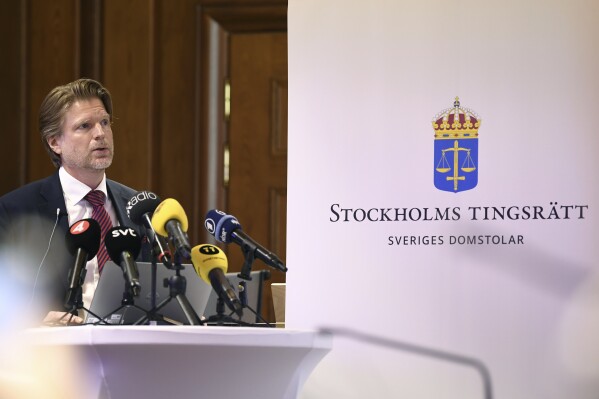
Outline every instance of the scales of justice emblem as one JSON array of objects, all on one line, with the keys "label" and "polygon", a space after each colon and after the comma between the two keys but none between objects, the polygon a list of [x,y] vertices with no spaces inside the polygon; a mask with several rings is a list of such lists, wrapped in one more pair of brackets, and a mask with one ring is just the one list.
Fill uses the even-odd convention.
[{"label": "scales of justice emblem", "polygon": [[435,134],[434,147],[434,183],[436,188],[443,191],[449,191],[455,193],[472,189],[478,184],[478,131],[481,121],[479,117],[474,111],[460,106],[460,99],[456,96],[453,108],[445,109],[435,116],[432,123]]}]

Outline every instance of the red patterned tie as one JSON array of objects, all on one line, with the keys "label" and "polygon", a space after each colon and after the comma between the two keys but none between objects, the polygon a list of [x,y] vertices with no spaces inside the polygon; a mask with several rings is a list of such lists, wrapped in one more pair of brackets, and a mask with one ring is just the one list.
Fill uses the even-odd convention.
[{"label": "red patterned tie", "polygon": [[101,230],[101,237],[100,248],[97,254],[98,268],[100,274],[104,265],[109,257],[104,244],[104,237],[106,233],[112,226],[112,222],[110,217],[104,208],[105,194],[99,190],[91,190],[84,198],[93,206],[92,217],[100,224]]}]

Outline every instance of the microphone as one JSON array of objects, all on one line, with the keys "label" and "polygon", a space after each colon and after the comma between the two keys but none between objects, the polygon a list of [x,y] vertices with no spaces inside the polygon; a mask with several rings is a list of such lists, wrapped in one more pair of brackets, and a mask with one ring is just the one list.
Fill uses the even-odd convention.
[{"label": "microphone", "polygon": [[205,223],[205,227],[209,233],[215,237],[218,241],[226,243],[233,242],[241,246],[243,250],[248,250],[253,251],[254,256],[275,269],[285,272],[288,270],[284,264],[276,255],[262,247],[249,236],[243,232],[241,225],[236,218],[221,211],[215,209],[209,211],[206,216]]},{"label": "microphone", "polygon": [[108,254],[113,261],[121,266],[125,278],[127,283],[130,288],[132,293],[135,297],[139,296],[141,287],[139,281],[139,273],[135,259],[138,255],[141,249],[141,239],[134,229],[121,226],[111,228],[106,234],[105,239],[106,250]]},{"label": "microphone", "polygon": [[240,317],[243,315],[242,305],[225,274],[227,272],[228,264],[227,257],[218,247],[208,244],[202,244],[194,247],[191,252],[191,257],[192,263],[196,272],[206,283],[211,284],[213,288],[220,298],[226,303],[228,307]]},{"label": "microphone", "polygon": [[130,199],[126,206],[127,213],[131,221],[136,224],[145,226],[149,240],[153,246],[153,251],[158,260],[164,264],[168,269],[172,268],[172,257],[167,243],[165,239],[157,234],[152,225],[151,220],[151,216],[161,201],[155,193],[148,191],[140,191]]},{"label": "microphone", "polygon": [[64,306],[67,309],[72,310],[76,300],[77,288],[81,286],[82,273],[87,262],[95,257],[100,247],[101,229],[99,223],[93,219],[89,218],[77,221],[68,230],[66,236],[66,246],[70,253],[75,256],[75,262],[73,267],[69,272],[68,278],[69,286],[65,297]]},{"label": "microphone", "polygon": [[69,215],[65,212],[62,212],[59,207],[56,210],[56,216],[54,224],[51,231],[50,236],[46,250],[38,267],[32,290],[32,294],[30,299],[30,303],[32,303],[35,296],[35,291],[37,286],[38,278],[42,269],[45,260],[50,250],[53,237],[57,226],[61,216],[65,216]]},{"label": "microphone", "polygon": [[166,236],[170,239],[180,256],[189,260],[191,253],[191,248],[188,237],[186,233],[188,226],[188,220],[184,210],[177,200],[169,198],[160,203],[155,210],[151,220],[152,225],[155,231],[162,236]]}]

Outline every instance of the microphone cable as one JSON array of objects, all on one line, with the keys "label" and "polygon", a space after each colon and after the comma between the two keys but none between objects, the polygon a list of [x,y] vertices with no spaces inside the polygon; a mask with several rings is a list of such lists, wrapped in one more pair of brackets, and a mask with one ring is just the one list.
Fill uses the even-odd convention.
[{"label": "microphone cable", "polygon": [[60,208],[56,208],[56,217],[54,225],[49,239],[47,248],[45,253],[38,267],[37,273],[35,278],[31,296],[28,307],[31,308],[35,295],[38,280],[42,267],[50,249],[52,240],[58,223],[60,218]]},{"label": "microphone cable", "polygon": [[389,348],[396,350],[420,355],[472,367],[480,374],[483,384],[483,397],[486,399],[493,399],[491,374],[486,365],[480,360],[448,352],[407,343],[386,338],[343,327],[325,327],[320,328],[318,331],[322,334],[336,336],[341,336],[358,341]]}]

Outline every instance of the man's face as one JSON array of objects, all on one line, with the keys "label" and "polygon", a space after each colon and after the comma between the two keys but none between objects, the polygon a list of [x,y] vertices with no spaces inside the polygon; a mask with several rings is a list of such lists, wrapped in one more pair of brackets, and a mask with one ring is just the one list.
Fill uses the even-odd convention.
[{"label": "man's face", "polygon": [[61,135],[50,138],[48,142],[53,151],[61,155],[62,165],[71,175],[76,176],[80,173],[92,171],[102,171],[110,166],[113,158],[113,139],[109,114],[106,111],[100,99],[94,98],[74,102],[64,116]]}]

